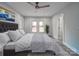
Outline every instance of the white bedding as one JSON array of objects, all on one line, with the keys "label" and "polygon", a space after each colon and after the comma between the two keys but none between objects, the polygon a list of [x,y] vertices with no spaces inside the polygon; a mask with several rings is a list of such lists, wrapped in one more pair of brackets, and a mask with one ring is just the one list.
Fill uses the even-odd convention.
[{"label": "white bedding", "polygon": [[17,52],[27,50],[31,47],[31,42],[32,40],[33,34],[27,34],[25,35],[15,43],[15,51]]},{"label": "white bedding", "polygon": [[0,33],[0,47],[2,47],[6,45],[9,41],[10,39],[6,33]]},{"label": "white bedding", "polygon": [[21,39],[16,42],[15,47],[15,51],[17,52],[27,50],[32,50],[32,52],[45,52],[46,50],[50,50],[54,51],[57,55],[66,55],[62,53],[64,53],[64,50],[57,44],[56,40],[53,39],[48,36],[47,34],[43,33],[34,33],[36,34],[32,33],[27,33],[29,34],[24,35]]}]

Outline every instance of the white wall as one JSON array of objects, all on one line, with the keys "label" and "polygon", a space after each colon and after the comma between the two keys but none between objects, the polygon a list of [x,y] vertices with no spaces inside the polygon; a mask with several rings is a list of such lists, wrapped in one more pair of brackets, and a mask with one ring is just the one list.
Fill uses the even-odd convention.
[{"label": "white wall", "polygon": [[64,40],[64,44],[68,46],[70,48],[77,53],[79,53],[79,3],[75,2],[69,5],[65,8],[56,14],[55,17],[59,14],[63,13],[64,15],[64,22],[65,32],[64,30],[65,34],[64,38],[65,36]]},{"label": "white wall", "polygon": [[15,12],[17,11],[13,9],[8,5],[6,3],[0,2],[0,6],[1,6],[10,10],[14,12],[15,14],[15,22],[18,23],[19,29],[23,29],[23,28],[24,24],[23,26],[24,22],[23,24],[24,19],[22,15],[17,12]]},{"label": "white wall", "polygon": [[52,28],[51,21],[52,21],[50,17],[25,17],[25,21],[23,22],[25,22],[24,29],[25,27],[25,32],[28,32],[26,33],[31,32],[32,28],[32,21],[38,21],[39,22],[40,21],[44,21],[44,25],[47,25],[45,24],[49,25],[50,29],[49,27],[49,34],[52,34],[52,30],[51,26]]},{"label": "white wall", "polygon": [[19,15],[21,14],[16,13],[15,16],[15,22],[18,23],[19,27],[19,29],[24,29],[24,20],[23,16]]}]

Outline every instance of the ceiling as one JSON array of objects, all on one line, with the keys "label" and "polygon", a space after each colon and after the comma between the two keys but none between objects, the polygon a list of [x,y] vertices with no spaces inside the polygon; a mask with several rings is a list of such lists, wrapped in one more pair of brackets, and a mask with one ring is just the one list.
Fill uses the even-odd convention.
[{"label": "ceiling", "polygon": [[[39,5],[42,6],[40,5],[45,5],[49,4],[50,6],[51,7],[44,8],[36,9],[32,6],[26,2],[7,2],[7,4],[17,11],[24,16],[51,16],[63,8],[69,4],[69,2],[40,2]],[[35,3],[33,2],[32,2],[33,4]]]}]

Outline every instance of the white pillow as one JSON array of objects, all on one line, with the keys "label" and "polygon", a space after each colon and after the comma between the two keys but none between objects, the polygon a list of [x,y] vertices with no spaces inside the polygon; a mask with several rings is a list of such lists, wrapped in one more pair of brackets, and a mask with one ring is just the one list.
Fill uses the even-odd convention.
[{"label": "white pillow", "polygon": [[8,35],[8,31],[3,33],[7,34],[5,35]]},{"label": "white pillow", "polygon": [[10,38],[12,41],[16,41],[22,37],[23,35],[18,31],[8,31],[8,34]]},{"label": "white pillow", "polygon": [[8,35],[4,33],[0,33],[0,45],[5,45],[8,41],[9,43],[10,39]]},{"label": "white pillow", "polygon": [[8,30],[7,32],[3,32],[6,34],[8,34]]},{"label": "white pillow", "polygon": [[25,33],[24,30],[19,30],[22,35],[26,34]]}]

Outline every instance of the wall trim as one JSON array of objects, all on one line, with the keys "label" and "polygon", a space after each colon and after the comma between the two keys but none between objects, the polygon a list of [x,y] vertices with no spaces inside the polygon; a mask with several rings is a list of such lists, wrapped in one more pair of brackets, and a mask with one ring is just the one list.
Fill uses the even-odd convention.
[{"label": "wall trim", "polygon": [[65,42],[62,43],[69,48],[76,53],[79,54],[79,50],[75,49],[75,48],[69,45]]}]

